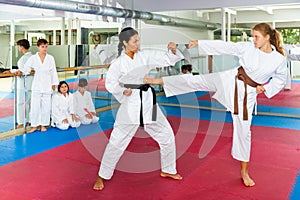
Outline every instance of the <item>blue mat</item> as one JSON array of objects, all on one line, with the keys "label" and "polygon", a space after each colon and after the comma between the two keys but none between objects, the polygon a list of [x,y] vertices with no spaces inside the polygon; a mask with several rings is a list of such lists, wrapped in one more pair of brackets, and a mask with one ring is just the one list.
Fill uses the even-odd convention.
[{"label": "blue mat", "polygon": [[96,98],[98,99],[93,99],[96,110],[98,108],[109,106],[112,105],[119,103],[115,100],[111,100],[101,99]]},{"label": "blue mat", "polygon": [[[224,121],[225,122],[232,122],[231,114],[230,112],[218,111],[214,111],[198,109],[188,108],[173,107],[167,106],[163,106],[162,109],[167,115],[180,117],[197,119],[206,120],[220,121],[220,122]],[[297,130],[300,130],[300,119],[294,118],[284,117],[270,116],[254,115],[253,117],[252,124],[256,126],[262,126],[280,128],[285,128]]]},{"label": "blue mat", "polygon": [[[186,105],[197,106],[209,107],[221,109],[225,109],[225,107],[221,104],[219,102],[206,100],[198,100],[196,99],[200,97],[208,94],[208,92],[194,92],[196,93],[191,93],[175,96],[174,96],[167,98],[163,96],[157,98],[157,102],[169,103],[176,104]],[[257,111],[259,112],[276,113],[288,115],[299,115],[300,118],[300,108],[291,108],[274,106],[258,105],[257,107]]]},{"label": "blue mat", "polygon": [[[0,141],[0,148],[5,149],[10,153],[0,155],[0,166],[41,152],[63,145],[100,132],[113,128],[114,118],[118,109],[113,110],[107,111],[99,114],[100,119],[99,123],[90,125],[83,125],[79,127],[80,137],[76,128],[72,128],[67,131],[62,131],[55,128],[49,128],[45,134],[38,131],[34,133],[19,136]],[[165,106],[161,108],[167,115],[181,117],[205,120],[209,120],[231,122],[231,117],[228,112],[222,112],[216,111],[212,112],[207,110],[199,110],[199,112],[195,111],[195,109],[183,108],[177,108]],[[286,128],[297,130],[300,130],[300,119],[296,119],[265,116],[254,116],[253,121],[253,126],[260,126]],[[24,151],[23,145],[30,145],[31,147]],[[24,141],[24,136],[26,137],[26,141]]]},{"label": "blue mat", "polygon": [[13,99],[14,97],[14,92],[5,92],[1,91],[0,94],[0,98],[2,98]]},{"label": "blue mat", "polygon": [[[0,166],[37,154],[68,143],[81,139],[112,128],[113,126],[113,115],[111,111],[105,112],[99,115],[100,118],[99,123],[88,125],[82,125],[78,128],[71,128],[66,131],[62,131],[56,128],[48,128],[47,132],[43,133],[39,131],[32,133],[18,136],[4,140],[0,140],[0,148],[4,153],[0,155]],[[107,120],[100,120],[104,118]],[[80,132],[80,135],[77,133]]]},{"label": "blue mat", "polygon": [[14,118],[13,116],[9,116],[9,117],[0,118],[0,134],[4,132],[11,131],[9,130],[13,129],[14,125],[13,127],[14,122]]},{"label": "blue mat", "polygon": [[300,198],[300,170],[299,168],[298,175],[295,181],[295,186],[294,184],[293,189],[290,194],[289,197],[290,200],[299,200]]}]

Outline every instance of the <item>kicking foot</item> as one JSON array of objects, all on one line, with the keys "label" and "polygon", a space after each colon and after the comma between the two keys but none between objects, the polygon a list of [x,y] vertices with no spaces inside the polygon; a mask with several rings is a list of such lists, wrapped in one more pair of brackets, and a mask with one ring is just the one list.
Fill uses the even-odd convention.
[{"label": "kicking foot", "polygon": [[43,126],[41,126],[41,132],[46,132],[48,130]]},{"label": "kicking foot", "polygon": [[162,173],[161,171],[160,176],[166,178],[171,178],[177,180],[181,180],[184,178],[179,174],[171,174],[163,172]]},{"label": "kicking foot", "polygon": [[33,127],[28,131],[26,132],[28,133],[32,133],[38,130],[38,128],[37,127]]},{"label": "kicking foot", "polygon": [[255,184],[255,183],[249,176],[247,172],[241,172],[241,176],[243,177],[241,177],[245,186],[250,187],[254,186]]},{"label": "kicking foot", "polygon": [[104,186],[104,184],[103,179],[99,176],[98,176],[95,183],[94,184],[93,189],[99,191],[99,190],[103,190]]}]

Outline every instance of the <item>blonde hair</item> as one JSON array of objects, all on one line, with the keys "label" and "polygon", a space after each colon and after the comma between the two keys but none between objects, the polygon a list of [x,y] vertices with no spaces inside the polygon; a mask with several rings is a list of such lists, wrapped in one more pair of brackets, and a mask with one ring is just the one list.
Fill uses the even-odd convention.
[{"label": "blonde hair", "polygon": [[258,31],[265,36],[268,35],[270,36],[270,43],[275,46],[276,50],[281,54],[284,56],[285,56],[285,52],[284,49],[283,44],[280,33],[275,29],[274,29],[267,23],[258,23],[260,24],[256,24],[252,29]]}]

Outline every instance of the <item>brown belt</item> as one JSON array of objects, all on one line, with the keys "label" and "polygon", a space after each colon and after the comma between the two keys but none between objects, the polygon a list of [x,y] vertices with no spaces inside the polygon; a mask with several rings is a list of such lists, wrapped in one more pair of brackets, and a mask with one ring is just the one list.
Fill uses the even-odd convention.
[{"label": "brown belt", "polygon": [[237,79],[238,79],[244,82],[244,88],[245,88],[244,92],[243,109],[243,120],[248,120],[247,100],[247,85],[248,85],[252,87],[256,87],[261,84],[259,84],[252,80],[246,73],[243,67],[242,66],[238,68],[238,72],[235,78],[235,83],[234,100],[234,114],[238,115],[238,94]]}]

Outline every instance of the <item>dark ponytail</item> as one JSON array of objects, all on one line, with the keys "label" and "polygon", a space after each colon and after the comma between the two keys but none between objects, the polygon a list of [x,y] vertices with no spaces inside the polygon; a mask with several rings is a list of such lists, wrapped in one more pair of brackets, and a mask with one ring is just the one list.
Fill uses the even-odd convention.
[{"label": "dark ponytail", "polygon": [[134,29],[130,27],[127,27],[125,28],[120,32],[119,37],[118,52],[118,57],[120,56],[123,49],[124,44],[123,41],[124,41],[128,42],[132,36],[138,34],[138,32]]},{"label": "dark ponytail", "polygon": [[123,49],[123,42],[119,42],[118,47],[118,58],[120,56]]}]

